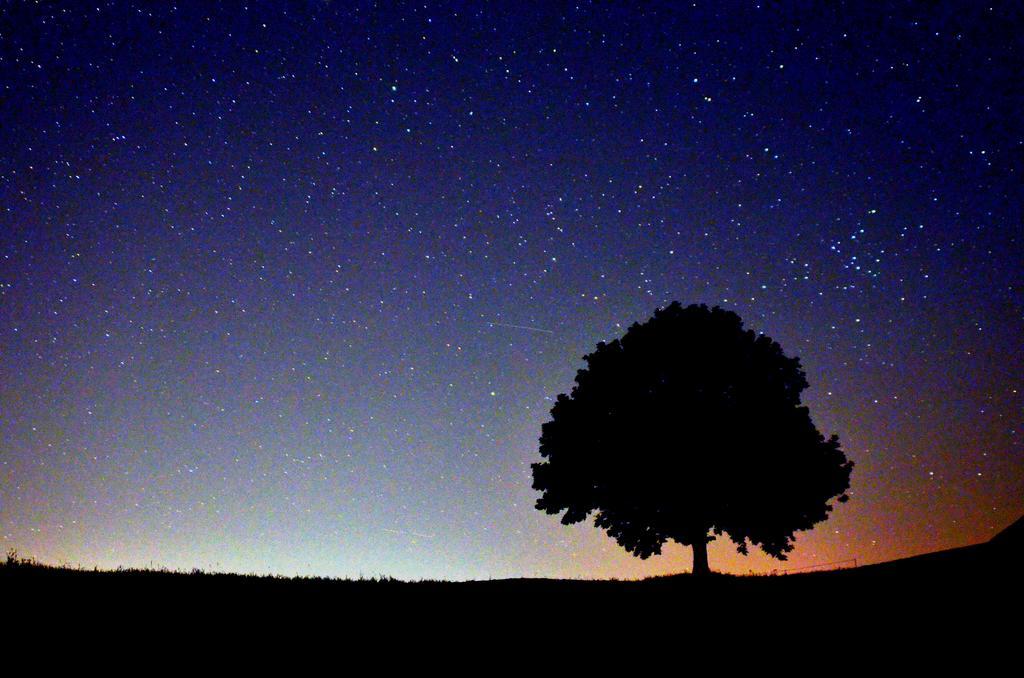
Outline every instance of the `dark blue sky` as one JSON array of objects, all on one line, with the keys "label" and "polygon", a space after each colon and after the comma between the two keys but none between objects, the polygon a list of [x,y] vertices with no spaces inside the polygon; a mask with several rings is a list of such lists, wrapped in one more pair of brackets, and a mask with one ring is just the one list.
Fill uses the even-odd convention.
[{"label": "dark blue sky", "polygon": [[[681,549],[639,562],[590,525],[568,528],[534,509],[529,467],[555,394],[568,391],[583,354],[670,302],[721,304],[801,358],[811,385],[803,398],[820,430],[837,433],[855,467],[850,501],[798,542],[787,568],[853,558],[868,562],[984,540],[1024,512],[1024,277],[1022,231],[1022,13],[1018,3],[708,3],[651,5],[516,3],[470,6],[312,2],[184,3],[4,3],[0,16],[0,545],[53,562],[412,577],[624,576],[685,570],[690,556]],[[715,543],[712,568],[764,571],[779,564]]]}]

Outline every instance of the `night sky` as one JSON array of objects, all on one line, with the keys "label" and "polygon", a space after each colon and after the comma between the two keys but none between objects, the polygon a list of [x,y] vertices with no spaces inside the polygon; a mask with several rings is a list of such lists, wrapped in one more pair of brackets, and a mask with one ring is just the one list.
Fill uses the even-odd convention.
[{"label": "night sky", "polygon": [[801,359],[810,383],[803,400],[822,433],[837,433],[854,467],[849,501],[798,541],[786,564],[756,552],[745,558],[722,538],[709,548],[712,569],[762,572],[855,559],[861,564],[984,541],[1024,512],[1024,232],[1022,222],[1024,24],[1019,3],[656,3],[634,8],[625,3],[377,4],[298,1],[249,3],[4,2],[0,10],[0,546],[52,563],[411,578],[626,577],[689,570],[691,550],[676,546],[646,561],[633,558],[589,522],[569,528],[535,509],[530,470],[555,395],[569,390],[584,355],[673,300],[721,305]]}]

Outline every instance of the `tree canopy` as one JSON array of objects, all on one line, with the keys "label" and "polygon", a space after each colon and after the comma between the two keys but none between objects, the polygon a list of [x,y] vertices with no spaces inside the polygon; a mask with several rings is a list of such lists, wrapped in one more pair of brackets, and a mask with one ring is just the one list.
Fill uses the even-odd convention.
[{"label": "tree canopy", "polygon": [[752,543],[780,561],[793,549],[795,532],[809,529],[829,516],[835,500],[845,503],[853,463],[846,458],[835,435],[826,439],[816,428],[799,397],[808,384],[798,358],[786,356],[777,342],[744,328],[739,315],[720,308],[672,303],[646,322],[633,324],[621,339],[598,344],[595,351],[584,357],[586,368],[578,371],[571,394],[559,394],[540,438],[541,462],[533,464],[533,488],[542,492],[535,508],[560,517],[563,524],[579,523],[594,513],[594,522],[628,551],[644,559],[659,552],[668,539],[694,548],[694,573],[708,572],[706,543],[725,532],[743,555]]}]

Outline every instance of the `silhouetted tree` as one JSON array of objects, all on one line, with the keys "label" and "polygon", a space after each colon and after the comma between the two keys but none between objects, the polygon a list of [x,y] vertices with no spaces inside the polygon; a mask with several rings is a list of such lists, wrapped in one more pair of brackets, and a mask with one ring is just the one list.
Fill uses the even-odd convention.
[{"label": "silhouetted tree", "polygon": [[781,561],[793,547],[794,532],[811,528],[828,517],[834,499],[845,502],[853,462],[847,460],[835,435],[828,439],[818,432],[799,396],[808,385],[798,359],[786,357],[778,343],[744,328],[738,314],[700,304],[684,308],[675,301],[644,324],[634,323],[620,340],[598,344],[594,352],[584,357],[587,367],[578,371],[571,395],[560,394],[542,431],[539,450],[545,461],[533,464],[533,487],[543,493],[535,507],[550,514],[562,513],[562,524],[578,523],[595,513],[595,526],[605,529],[624,549],[644,559],[659,552],[669,539],[694,547],[694,574],[708,574],[707,543],[725,532],[744,555],[750,542]]}]

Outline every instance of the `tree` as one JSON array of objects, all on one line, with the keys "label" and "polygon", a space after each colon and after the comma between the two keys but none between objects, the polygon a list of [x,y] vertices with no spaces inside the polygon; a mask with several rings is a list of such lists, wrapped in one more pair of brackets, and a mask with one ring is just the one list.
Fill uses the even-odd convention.
[{"label": "tree", "polygon": [[836,435],[826,439],[818,432],[799,396],[808,385],[798,358],[787,357],[777,342],[744,328],[738,314],[704,305],[682,306],[675,301],[644,323],[634,323],[620,340],[598,344],[594,352],[584,357],[587,367],[578,371],[570,395],[559,394],[540,438],[540,454],[545,461],[533,464],[533,488],[542,492],[535,508],[561,517],[562,524],[579,523],[594,513],[594,526],[602,528],[626,550],[643,559],[658,553],[668,539],[693,547],[693,574],[708,574],[707,543],[725,532],[744,555],[752,543],[780,561],[793,549],[794,534],[827,519],[834,499],[845,503],[853,463],[845,458]]}]

